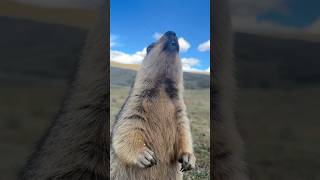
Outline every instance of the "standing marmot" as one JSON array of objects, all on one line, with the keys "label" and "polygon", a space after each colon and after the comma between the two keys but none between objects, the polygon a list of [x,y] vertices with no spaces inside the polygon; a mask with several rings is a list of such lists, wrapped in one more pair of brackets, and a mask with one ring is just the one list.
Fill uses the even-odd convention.
[{"label": "standing marmot", "polygon": [[24,180],[96,180],[108,180],[110,175],[109,162],[110,155],[109,150],[109,116],[108,103],[109,91],[107,74],[109,73],[108,57],[106,47],[108,41],[106,36],[108,33],[107,22],[107,1],[101,1],[99,4],[99,11],[96,25],[89,34],[84,52],[76,72],[75,77],[69,89],[59,113],[39,143],[38,147],[30,157],[26,165],[20,175],[19,179]]},{"label": "standing marmot", "polygon": [[118,115],[113,127],[112,132],[111,165],[111,180],[173,180],[182,179],[182,175],[181,171],[186,171],[195,168],[195,157],[193,153],[192,140],[190,129],[190,123],[186,113],[186,109],[183,98],[183,77],[182,68],[179,56],[179,47],[177,38],[174,32],[168,31],[155,43],[150,45],[147,49],[147,55],[143,61],[130,94]]},{"label": "standing marmot", "polygon": [[232,75],[233,70],[232,51],[232,32],[227,0],[215,0],[212,2],[213,22],[213,80],[211,83],[211,93],[212,91],[211,99],[212,103],[211,110],[211,115],[213,118],[211,121],[211,131],[213,135],[211,142],[212,151],[210,159],[212,163],[211,177],[215,180],[246,180],[248,179],[245,173],[246,170],[242,155],[243,155],[243,145],[242,140],[237,130],[233,109],[233,101],[235,85],[235,81]]}]

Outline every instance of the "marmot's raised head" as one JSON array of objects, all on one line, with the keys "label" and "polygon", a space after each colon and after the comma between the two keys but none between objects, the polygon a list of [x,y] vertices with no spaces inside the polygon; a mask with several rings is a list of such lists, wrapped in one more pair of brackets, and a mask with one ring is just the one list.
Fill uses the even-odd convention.
[{"label": "marmot's raised head", "polygon": [[176,34],[172,31],[168,31],[156,42],[148,46],[147,50],[147,54],[143,61],[141,65],[140,70],[137,76],[139,80],[147,80],[145,79],[153,80],[157,80],[161,81],[167,79],[165,80],[170,80],[176,84],[182,81],[182,68],[180,59],[179,54],[179,45],[178,40]]}]

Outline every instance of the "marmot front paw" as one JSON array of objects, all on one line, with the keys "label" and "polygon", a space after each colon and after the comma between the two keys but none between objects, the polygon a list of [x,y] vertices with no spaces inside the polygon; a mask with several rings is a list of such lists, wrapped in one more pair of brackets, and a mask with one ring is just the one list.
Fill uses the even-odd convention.
[{"label": "marmot front paw", "polygon": [[178,160],[182,165],[180,171],[185,172],[183,171],[188,171],[195,168],[195,165],[196,159],[194,155],[190,153],[182,153],[179,158]]},{"label": "marmot front paw", "polygon": [[144,168],[152,167],[153,165],[157,165],[157,162],[154,152],[153,153],[150,149],[146,148],[144,149],[138,154],[137,158],[136,163],[139,167]]}]

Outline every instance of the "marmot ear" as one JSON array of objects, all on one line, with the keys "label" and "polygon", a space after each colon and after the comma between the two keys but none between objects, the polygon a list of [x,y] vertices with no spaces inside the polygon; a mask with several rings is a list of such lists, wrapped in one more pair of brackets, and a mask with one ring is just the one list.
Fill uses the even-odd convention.
[{"label": "marmot ear", "polygon": [[155,43],[150,44],[147,48],[147,55],[153,47],[154,47]]}]

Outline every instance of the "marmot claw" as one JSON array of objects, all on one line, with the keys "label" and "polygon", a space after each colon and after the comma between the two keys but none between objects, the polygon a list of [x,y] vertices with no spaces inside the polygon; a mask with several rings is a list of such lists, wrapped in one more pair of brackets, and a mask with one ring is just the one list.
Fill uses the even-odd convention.
[{"label": "marmot claw", "polygon": [[138,154],[137,162],[137,165],[142,168],[146,168],[151,167],[155,165],[157,165],[157,160],[156,160],[154,152],[153,152],[149,149],[147,148],[145,149],[141,152]]},{"label": "marmot claw", "polygon": [[195,168],[195,163],[196,159],[194,155],[190,153],[182,153],[182,154],[179,159],[179,162],[182,164],[181,167],[180,171],[185,172],[183,171],[188,171]]}]

